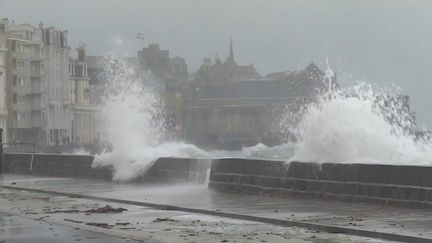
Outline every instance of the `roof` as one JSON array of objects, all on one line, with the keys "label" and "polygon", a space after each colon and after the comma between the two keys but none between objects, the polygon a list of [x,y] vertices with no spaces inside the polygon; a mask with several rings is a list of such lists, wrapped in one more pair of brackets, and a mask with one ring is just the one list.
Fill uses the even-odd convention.
[{"label": "roof", "polygon": [[293,80],[265,80],[243,81],[228,83],[208,85],[200,87],[194,98],[201,99],[246,99],[279,98],[309,97],[314,96],[321,84],[312,80],[297,79]]}]

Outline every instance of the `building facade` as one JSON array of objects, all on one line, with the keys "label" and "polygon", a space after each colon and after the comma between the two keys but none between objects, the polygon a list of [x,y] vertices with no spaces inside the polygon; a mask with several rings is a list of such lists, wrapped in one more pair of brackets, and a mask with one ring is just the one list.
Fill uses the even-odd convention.
[{"label": "building facade", "polygon": [[5,30],[4,33],[6,41],[6,91],[7,95],[6,106],[8,111],[7,128],[7,137],[10,143],[33,143],[41,147],[55,145],[66,144],[70,126],[68,120],[69,98],[69,47],[67,41],[67,31],[61,31],[51,27],[45,29],[41,23],[38,27],[27,24],[17,24],[4,18],[1,23]]},{"label": "building facade", "polygon": [[164,101],[166,114],[168,123],[168,129],[173,131],[177,128],[182,126],[182,94],[183,88],[188,78],[188,69],[185,58],[175,57],[171,58],[168,50],[161,50],[158,44],[151,44],[147,47],[137,52],[137,64],[140,69],[151,72],[156,78],[159,84],[162,84],[161,90],[161,97]]},{"label": "building facade", "polygon": [[70,59],[69,69],[70,81],[70,114],[71,116],[70,143],[75,144],[97,144],[100,140],[102,120],[99,107],[95,104],[91,104],[91,99],[90,78],[88,74],[88,69],[87,65],[84,45],[81,45],[77,50],[78,54],[78,58],[74,59]]},{"label": "building facade", "polygon": [[42,94],[46,85],[45,81],[43,63],[44,59],[42,36],[42,30],[33,26],[26,24],[16,24],[5,19],[7,53],[6,58],[7,65],[6,74],[7,106],[8,111],[7,130],[7,136],[9,141],[13,143],[20,143],[24,142],[37,143],[46,139],[46,115],[42,110],[45,96]]},{"label": "building facade", "polygon": [[46,97],[48,106],[46,118],[47,118],[46,130],[47,134],[46,145],[62,145],[70,143],[70,120],[68,111],[70,108],[70,93],[69,70],[69,56],[70,48],[68,44],[67,31],[58,30],[52,27],[45,28],[41,25],[39,26],[42,31],[43,49],[45,56],[44,62],[46,82],[48,88],[46,93]]},{"label": "building facade", "polygon": [[288,109],[295,114],[304,104],[312,102],[318,93],[327,87],[323,84],[324,73],[314,64],[312,63],[303,70],[275,75],[270,78],[231,82],[217,82],[201,86],[186,98],[184,104],[184,136],[186,140],[202,147],[214,149],[240,149],[244,146],[250,146],[261,143],[271,146],[295,139],[292,134],[288,134],[281,125],[283,116]]},{"label": "building facade", "polygon": [[161,50],[158,44],[151,44],[146,48],[144,48],[137,52],[137,63],[138,67],[144,70],[149,71],[160,81],[164,84],[167,90],[181,90],[183,83],[187,80],[188,76],[188,70],[187,65],[185,59],[180,57],[176,57],[170,58],[169,51],[167,50]]}]

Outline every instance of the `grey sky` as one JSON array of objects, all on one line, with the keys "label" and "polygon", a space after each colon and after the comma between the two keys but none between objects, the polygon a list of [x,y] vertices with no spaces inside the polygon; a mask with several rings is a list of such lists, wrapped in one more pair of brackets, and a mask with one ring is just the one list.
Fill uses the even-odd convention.
[{"label": "grey sky", "polygon": [[[80,41],[85,41],[89,55],[98,55],[110,52],[124,56],[133,56],[138,49],[151,43],[159,43],[162,48],[170,50],[172,56],[181,56],[187,59],[191,71],[196,70],[204,57],[214,57],[215,52],[224,59],[228,53],[229,38],[233,37],[236,59],[239,64],[253,63],[262,76],[270,72],[304,68],[312,60],[324,67],[322,62],[327,55],[331,66],[338,74],[342,83],[360,79],[375,83],[400,86],[403,92],[411,96],[413,110],[417,112],[419,123],[432,127],[432,115],[430,111],[432,80],[432,1],[400,0],[384,0],[380,1],[364,0],[359,1],[336,0],[295,1],[285,0],[111,0],[0,0],[0,15],[21,22],[36,24],[41,21],[46,25],[69,30],[69,39],[72,46],[76,47]],[[144,32],[144,40],[135,40],[136,32]]]}]

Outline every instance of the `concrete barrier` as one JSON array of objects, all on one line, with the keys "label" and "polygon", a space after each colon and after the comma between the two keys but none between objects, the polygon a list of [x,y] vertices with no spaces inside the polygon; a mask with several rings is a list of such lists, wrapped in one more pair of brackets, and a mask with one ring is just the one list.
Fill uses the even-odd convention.
[{"label": "concrete barrier", "polygon": [[[227,158],[212,160],[209,187],[218,191],[240,193],[265,194],[275,196],[307,196],[361,202],[383,203],[414,207],[432,207],[432,167],[418,166],[379,165],[366,164],[308,163],[244,159]],[[6,173],[11,173],[63,177],[101,179],[112,179],[112,168],[107,167],[91,168],[93,156],[48,154],[36,154],[8,153],[4,156],[4,168]],[[159,158],[147,172],[135,180],[146,182],[189,182],[202,183],[206,182],[206,177],[210,162],[206,160],[183,158]]]},{"label": "concrete barrier", "polygon": [[22,153],[5,153],[5,168],[7,173],[38,175],[62,177],[83,178],[106,179],[111,179],[111,168],[103,167],[105,168],[92,168],[91,165],[93,160],[93,156],[79,155],[42,154]]},{"label": "concrete barrier", "polygon": [[[94,168],[91,166],[94,156],[80,155],[41,154],[21,153],[8,153],[4,155],[5,161],[5,172],[7,173],[37,175],[63,177],[101,179],[112,179],[112,168],[108,167],[100,167]],[[136,181],[166,182],[192,182],[201,183],[205,182],[207,171],[210,165],[209,161],[205,160],[182,158],[159,158],[149,170],[143,175],[136,179]]]},{"label": "concrete barrier", "polygon": [[413,207],[432,207],[432,167],[365,164],[350,164],[328,163],[323,164],[292,162],[256,160],[227,158],[212,161],[209,187],[219,191],[241,193],[263,194],[284,196],[285,195],[293,195],[308,196],[362,202],[385,203]]},{"label": "concrete barrier", "polygon": [[191,182],[202,183],[206,182],[207,174],[210,167],[210,160],[205,159],[201,159],[179,158],[168,157],[166,158],[159,158],[153,166],[142,176],[137,180],[144,181],[152,181],[175,182]]}]

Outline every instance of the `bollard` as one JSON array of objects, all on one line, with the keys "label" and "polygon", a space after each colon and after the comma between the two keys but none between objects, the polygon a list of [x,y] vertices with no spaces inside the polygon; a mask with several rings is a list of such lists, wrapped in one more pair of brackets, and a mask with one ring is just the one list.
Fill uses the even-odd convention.
[{"label": "bollard", "polygon": [[3,174],[4,166],[3,159],[4,161],[3,150],[3,130],[4,129],[0,128],[0,174]]}]

